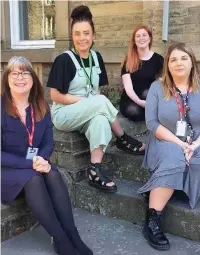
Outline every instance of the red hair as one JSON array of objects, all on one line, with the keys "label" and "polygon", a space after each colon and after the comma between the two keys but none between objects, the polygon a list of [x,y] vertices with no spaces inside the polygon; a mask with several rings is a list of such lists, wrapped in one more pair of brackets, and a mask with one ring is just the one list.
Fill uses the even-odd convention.
[{"label": "red hair", "polygon": [[132,73],[138,70],[141,63],[141,61],[138,54],[137,47],[135,41],[135,36],[138,30],[142,29],[146,30],[150,38],[149,49],[151,48],[153,39],[152,30],[148,27],[145,25],[141,25],[136,27],[132,34],[132,36],[129,44],[128,51],[127,55],[123,61],[121,66],[123,66],[126,61],[126,71]]}]

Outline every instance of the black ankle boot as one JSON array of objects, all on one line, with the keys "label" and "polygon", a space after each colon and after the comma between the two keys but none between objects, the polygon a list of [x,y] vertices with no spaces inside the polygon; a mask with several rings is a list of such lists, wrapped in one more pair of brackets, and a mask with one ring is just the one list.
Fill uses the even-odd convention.
[{"label": "black ankle boot", "polygon": [[154,209],[148,209],[146,217],[146,220],[145,225],[143,231],[144,235],[147,240],[149,244],[149,245],[158,250],[169,250],[170,248],[170,244],[167,238],[161,228],[160,217],[161,217],[161,213],[159,213]]}]

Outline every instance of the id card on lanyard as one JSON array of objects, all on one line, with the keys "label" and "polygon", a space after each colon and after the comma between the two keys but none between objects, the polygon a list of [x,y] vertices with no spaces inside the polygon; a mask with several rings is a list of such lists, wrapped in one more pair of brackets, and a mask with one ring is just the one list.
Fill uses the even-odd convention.
[{"label": "id card on lanyard", "polygon": [[[178,89],[174,88],[174,94],[178,108],[180,120],[177,121],[176,126],[176,136],[180,138],[180,139],[184,141],[188,140],[187,143],[192,137],[193,131],[191,126],[187,121],[187,112],[189,109],[187,105],[188,97],[188,95],[190,88],[189,86],[186,97],[187,98],[183,99],[183,95],[181,93]],[[182,102],[180,102],[180,98],[178,97],[178,93],[182,99]],[[190,128],[190,133],[188,137],[188,131]]]},{"label": "id card on lanyard", "polygon": [[31,104],[31,118],[32,126],[31,133],[29,130],[26,125],[26,123],[24,123],[20,116],[20,115],[18,111],[16,107],[16,110],[22,123],[25,127],[27,131],[28,135],[28,142],[29,144],[26,155],[26,159],[33,160],[33,159],[37,154],[39,149],[34,147],[33,146],[33,140],[35,129],[35,121],[34,116],[33,107]]}]

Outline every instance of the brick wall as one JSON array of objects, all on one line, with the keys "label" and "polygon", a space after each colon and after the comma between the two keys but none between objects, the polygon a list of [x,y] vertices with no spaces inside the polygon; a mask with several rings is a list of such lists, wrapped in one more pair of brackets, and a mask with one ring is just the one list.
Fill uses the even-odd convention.
[{"label": "brick wall", "polygon": [[[108,1],[73,1],[69,3],[69,14],[75,6],[82,4],[88,5],[92,13],[96,31],[95,48],[101,52],[101,48],[118,48],[118,52],[122,51],[125,53],[133,28],[140,24],[148,24],[152,29],[154,38],[153,49],[163,55],[168,43],[176,41],[184,41],[190,44],[194,50],[197,50],[195,53],[200,55],[200,46],[198,51],[197,47],[200,45],[200,1],[170,1],[169,30],[168,41],[165,45],[162,41],[162,25],[163,5],[163,1],[154,1],[134,2],[126,1],[122,2],[114,1],[116,2]],[[119,100],[122,87],[120,73],[120,62],[123,58],[118,56],[118,63],[110,63],[109,60],[109,49],[102,55],[106,55],[106,66],[109,82],[108,95],[116,105]],[[50,66],[44,65],[44,85],[46,82]],[[117,50],[116,53],[112,53],[112,57],[117,54]],[[48,97],[48,92],[45,93]]]},{"label": "brick wall", "polygon": [[170,3],[170,7],[169,28],[169,42],[176,41],[183,41],[192,45],[200,45],[200,2],[198,1],[186,1],[188,2],[183,1],[177,2],[179,1],[171,1]]},{"label": "brick wall", "polygon": [[83,4],[88,5],[93,15],[93,19],[95,26],[96,32],[95,47],[127,47],[133,28],[138,25],[142,23],[142,18],[143,2],[137,2],[125,1],[121,2],[117,1],[95,1],[97,2],[90,1],[86,2],[86,1],[81,2],[74,1],[70,2],[70,12],[76,6]]},{"label": "brick wall", "polygon": [[[126,53],[128,44],[133,30],[138,24],[148,24],[153,30],[153,35],[154,39],[153,44],[153,49],[159,53],[164,54],[166,48],[169,43],[175,41],[184,41],[190,44],[194,51],[200,65],[200,1],[170,1],[169,30],[168,39],[167,43],[162,42],[162,27],[163,1],[69,1],[69,15],[74,7],[83,4],[88,5],[92,12],[96,30],[95,49],[99,50],[103,57],[106,63],[106,68],[108,73],[109,83],[109,94],[113,101],[117,103],[117,97],[120,93],[121,86],[120,67],[120,63]],[[51,57],[48,63],[43,64],[42,71],[42,80],[45,87],[47,80],[51,64]],[[26,56],[23,50],[19,53],[29,58],[30,61],[37,63],[37,60],[34,60],[34,54],[26,51]],[[52,54],[52,60],[58,53],[58,49],[54,49],[56,50],[49,53]],[[46,89],[46,95],[49,99],[49,91]],[[4,52],[2,52],[2,58],[4,58]],[[44,52],[40,51],[42,56]],[[12,55],[15,55],[14,50]]]}]

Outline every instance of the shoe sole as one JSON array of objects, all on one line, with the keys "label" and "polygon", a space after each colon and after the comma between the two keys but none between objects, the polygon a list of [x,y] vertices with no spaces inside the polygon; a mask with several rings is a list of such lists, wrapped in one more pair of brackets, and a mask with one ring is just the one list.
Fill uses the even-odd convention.
[{"label": "shoe sole", "polygon": [[153,248],[157,250],[162,251],[169,250],[170,248],[170,244],[165,245],[161,246],[157,246],[151,243],[149,239],[144,230],[143,229],[143,234],[149,245]]},{"label": "shoe sole", "polygon": [[107,187],[100,186],[94,183],[89,181],[88,183],[89,185],[90,186],[99,190],[104,191],[108,193],[116,193],[117,191],[117,186]]}]

